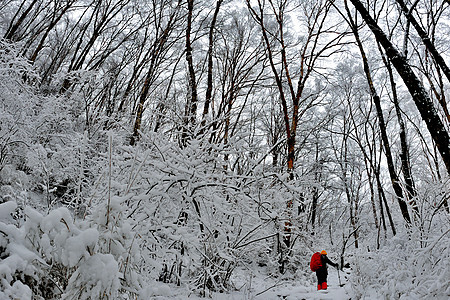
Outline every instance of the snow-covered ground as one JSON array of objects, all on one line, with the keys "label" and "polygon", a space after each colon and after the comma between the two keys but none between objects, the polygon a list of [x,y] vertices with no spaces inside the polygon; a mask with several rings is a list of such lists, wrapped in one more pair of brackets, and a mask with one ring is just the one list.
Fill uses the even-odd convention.
[{"label": "snow-covered ground", "polygon": [[[347,273],[340,271],[340,283],[337,270],[333,268],[329,268],[328,283],[328,290],[317,291],[317,287],[315,281],[315,274],[311,272],[310,280],[306,280],[306,282],[302,282],[287,278],[278,279],[270,277],[264,277],[259,275],[255,275],[243,281],[243,277],[235,279],[240,280],[241,290],[228,293],[215,293],[210,295],[213,300],[267,300],[274,299],[299,300],[303,299],[308,300],[323,300],[327,299],[340,300],[347,300],[352,298],[351,290],[347,280]],[[147,293],[144,298],[159,300],[166,300],[170,299],[174,300],[189,299],[197,300],[204,299],[189,291],[169,285],[155,282],[155,286],[147,288]],[[314,283],[310,282],[314,279]]]},{"label": "snow-covered ground", "polygon": [[285,299],[289,300],[308,299],[320,299],[347,300],[351,298],[350,293],[351,292],[348,285],[346,286],[347,281],[341,272],[339,271],[342,288],[340,285],[337,270],[333,268],[329,268],[328,283],[328,289],[319,291],[317,289],[316,282],[312,285],[308,283],[307,285],[300,282],[289,282],[283,283],[270,289],[265,292],[248,298],[258,300],[269,299]]}]

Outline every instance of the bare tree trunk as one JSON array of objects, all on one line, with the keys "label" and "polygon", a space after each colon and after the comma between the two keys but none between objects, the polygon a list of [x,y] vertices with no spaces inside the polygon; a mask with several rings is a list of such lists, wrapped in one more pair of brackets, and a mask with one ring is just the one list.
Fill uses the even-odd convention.
[{"label": "bare tree trunk", "polygon": [[197,104],[197,85],[195,73],[192,56],[191,32],[192,28],[192,20],[193,16],[194,0],[187,0],[188,8],[187,20],[186,37],[186,59],[188,66],[189,88],[189,93],[186,107],[185,114],[184,126],[182,136],[182,144],[185,145],[188,139],[188,135],[191,135],[196,122]]},{"label": "bare tree trunk", "polygon": [[358,0],[350,0],[358,11],[375,36],[378,42],[382,45],[386,52],[387,57],[389,58],[406,85],[420,113],[422,118],[425,122],[430,133],[439,151],[448,173],[450,175],[450,137],[439,116],[421,81],[419,80],[406,60],[390,41],[386,35],[369,13],[362,3]]},{"label": "bare tree trunk", "polygon": [[317,211],[317,205],[319,197],[318,189],[314,187],[313,190],[311,209],[311,223],[313,230],[315,227],[315,223]]},{"label": "bare tree trunk", "polygon": [[[149,62],[149,57],[151,57],[151,53],[154,49],[150,46],[144,54],[145,47],[149,42],[150,31],[150,27],[148,24],[143,37],[141,42],[139,42],[136,53],[136,57],[135,62],[132,69],[133,70],[131,74],[128,79],[125,90],[123,94],[121,102],[120,102],[117,110],[119,113],[123,112],[125,106],[131,93],[133,88],[144,68],[145,64]],[[156,23],[155,27],[158,28],[158,27]],[[155,30],[158,32],[160,31],[158,29]],[[156,12],[153,13],[156,15]]]},{"label": "bare tree trunk", "polygon": [[[314,65],[321,56],[325,50],[329,50],[339,41],[339,37],[335,39],[323,46],[319,46],[319,40],[324,29],[332,3],[332,1],[324,1],[311,7],[304,7],[313,11],[307,12],[308,24],[315,24],[306,29],[305,41],[300,51],[299,58],[299,65],[295,73],[292,70],[292,61],[289,60],[286,52],[287,46],[284,39],[285,27],[285,20],[288,8],[288,0],[276,2],[272,0],[264,1],[259,0],[255,2],[255,7],[253,7],[253,1],[246,0],[247,6],[253,17],[261,29],[263,41],[269,62],[279,93],[285,126],[287,146],[287,170],[290,180],[294,180],[294,171],[296,140],[298,122],[306,111],[314,105],[315,98],[311,97],[307,100],[301,101],[306,83],[314,70]],[[288,217],[284,225],[285,234],[285,244],[289,249],[291,234],[291,221]],[[277,25],[276,33],[272,32],[265,22],[265,16],[273,16]],[[292,210],[293,204],[293,199],[289,199],[286,204],[286,208],[288,212]],[[296,87],[293,81],[294,77],[290,74],[299,74]],[[280,49],[276,49],[272,41],[273,37]],[[266,13],[266,3],[271,13]],[[279,63],[276,58],[279,53]],[[290,95],[290,104],[287,102]]]},{"label": "bare tree trunk", "polygon": [[420,37],[422,41],[428,50],[432,55],[434,59],[444,73],[450,83],[450,70],[442,56],[439,53],[425,31],[417,21],[412,14],[412,9],[410,11],[403,0],[396,0],[402,9],[408,21],[413,25]]},{"label": "bare tree trunk", "polygon": [[[291,181],[294,177],[295,142],[295,130],[290,124],[288,107],[284,89],[282,79],[277,69],[273,51],[267,30],[264,21],[264,11],[262,3],[258,1],[258,11],[252,7],[249,0],[247,0],[247,6],[260,26],[265,44],[269,61],[279,93],[280,98],[280,102],[282,106],[287,138],[288,159],[287,166],[287,170]],[[291,235],[291,220],[288,218],[285,222],[283,239],[286,246],[289,248]],[[280,15],[278,17],[278,23],[281,33],[283,32],[283,11],[279,11]],[[292,200],[287,200],[287,210],[292,209],[293,204]],[[298,113],[298,107],[293,109],[293,114]],[[298,115],[296,119],[292,121],[296,126]],[[285,54],[283,50],[283,61],[285,58]],[[284,43],[282,36],[280,39],[282,43]],[[284,266],[281,266],[281,270],[284,270]],[[287,63],[284,69],[288,68]],[[289,73],[285,76],[289,78]],[[291,99],[295,102],[296,99]],[[298,98],[296,102],[298,105]],[[294,136],[291,136],[293,132]],[[284,48],[283,44],[282,48]],[[295,103],[293,103],[294,107]]]},{"label": "bare tree trunk", "polygon": [[411,203],[413,209],[416,214],[419,214],[418,208],[415,202],[416,192],[414,182],[412,176],[410,164],[410,160],[409,149],[407,139],[406,129],[399,103],[397,94],[396,85],[394,78],[393,73],[390,62],[386,60],[382,52],[381,48],[379,48],[381,54],[389,75],[392,93],[392,96],[400,129],[399,135],[400,137],[401,150],[400,154],[401,162],[401,168],[405,182],[408,198]]},{"label": "bare tree trunk", "polygon": [[[72,59],[70,64],[68,68],[68,72],[80,70],[82,67],[90,51],[94,45],[96,40],[98,39],[105,28],[114,15],[116,15],[120,10],[114,12],[114,7],[112,8],[108,5],[105,7],[102,6],[102,1],[98,1],[96,4],[90,19],[88,23],[85,26],[82,31],[82,35],[78,43]],[[92,34],[88,40],[84,47],[82,47],[83,40],[84,34],[88,33],[89,26],[91,22],[95,22],[92,29]],[[74,82],[67,77],[63,82],[60,92],[66,92]],[[111,16],[111,12],[113,15]]]},{"label": "bare tree trunk", "polygon": [[61,12],[58,15],[58,10],[55,3],[55,11],[52,17],[52,19],[46,30],[40,40],[37,47],[36,48],[30,58],[30,61],[34,63],[36,59],[39,52],[40,52],[44,45],[46,39],[49,34],[58,23],[64,15],[75,2],[74,0],[69,0],[71,1],[67,1],[66,5],[62,8]]},{"label": "bare tree trunk", "polygon": [[[316,216],[317,205],[319,197],[319,191],[317,187],[318,186],[313,186],[312,196],[311,213],[311,224],[313,229],[314,229]],[[319,148],[318,137],[315,144],[315,163],[314,176],[315,184],[318,184],[320,181],[321,173],[319,169],[320,168],[319,155]]]},{"label": "bare tree trunk", "polygon": [[223,0],[217,0],[216,6],[209,30],[209,41],[207,57],[208,61],[207,74],[207,85],[206,96],[203,111],[201,125],[202,128],[201,131],[203,133],[206,122],[206,118],[208,114],[211,101],[212,97],[213,83],[213,56],[214,34],[215,26],[217,19],[218,14]]},{"label": "bare tree trunk", "polygon": [[350,221],[353,231],[353,233],[355,240],[354,242],[355,248],[358,248],[358,236],[356,224],[356,220],[355,216],[356,212],[353,207],[356,206],[355,200],[353,196],[351,195],[348,184],[346,174],[344,174],[344,181],[345,191],[349,205],[349,209]]},{"label": "bare tree trunk", "polygon": [[380,205],[380,207],[384,229],[386,230],[385,220],[383,210],[383,202],[385,207],[386,211],[393,235],[396,235],[396,231],[394,222],[393,221],[389,206],[387,202],[386,196],[383,188],[380,176],[380,162],[375,173],[377,183]]},{"label": "bare tree trunk", "polygon": [[135,122],[134,125],[133,134],[130,140],[130,145],[134,145],[139,137],[139,131],[141,126],[144,109],[144,105],[146,101],[149,91],[150,87],[153,82],[155,78],[156,70],[158,66],[158,59],[160,59],[170,33],[174,29],[175,18],[177,14],[176,9],[171,15],[164,29],[159,37],[157,37],[153,44],[152,49],[150,63],[145,79],[144,84],[139,97],[139,101],[137,109]]},{"label": "bare tree trunk", "polygon": [[381,106],[381,102],[374,86],[366,54],[359,36],[358,29],[351,16],[351,13],[346,5],[347,12],[357,44],[360,51],[367,82],[369,86],[373,102],[376,108],[381,137],[383,142],[388,169],[392,184],[403,217],[409,224],[411,220],[408,210],[407,204],[404,198],[402,189],[395,168],[389,141],[387,134],[386,126]]},{"label": "bare tree trunk", "polygon": [[[225,117],[224,134],[224,138],[223,142],[225,146],[227,146],[229,141],[230,122],[231,114],[232,107],[234,98],[234,78],[231,78],[232,84],[231,82],[230,93],[228,96],[228,100],[227,101]],[[228,152],[225,152],[224,159],[226,164],[227,162],[228,164],[229,157]],[[227,166],[227,165],[223,166],[226,170]]]},{"label": "bare tree trunk", "polygon": [[[6,32],[4,36],[5,40],[11,40],[19,27],[23,22],[30,12],[33,7],[37,2],[37,0],[33,0],[29,5],[26,10],[22,13],[17,21],[13,24],[15,17],[12,19],[11,23]],[[25,0],[24,0],[18,10],[15,16],[17,16],[18,13],[25,3]]]},{"label": "bare tree trunk", "polygon": [[[175,63],[173,67],[169,82],[166,88],[164,99],[169,99],[170,91],[175,78],[176,71],[179,63],[184,55],[184,53],[177,58]],[[153,131],[157,133],[162,124],[163,118],[163,113],[167,106],[164,102],[160,102],[159,104],[158,102],[158,114],[156,118],[155,125]]]}]

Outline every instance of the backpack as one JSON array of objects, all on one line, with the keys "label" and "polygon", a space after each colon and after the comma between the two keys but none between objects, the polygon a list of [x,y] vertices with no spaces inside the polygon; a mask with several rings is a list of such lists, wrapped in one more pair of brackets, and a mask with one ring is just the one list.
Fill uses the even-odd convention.
[{"label": "backpack", "polygon": [[310,263],[310,267],[312,271],[317,271],[322,265],[321,254],[318,252],[317,252],[312,255]]}]

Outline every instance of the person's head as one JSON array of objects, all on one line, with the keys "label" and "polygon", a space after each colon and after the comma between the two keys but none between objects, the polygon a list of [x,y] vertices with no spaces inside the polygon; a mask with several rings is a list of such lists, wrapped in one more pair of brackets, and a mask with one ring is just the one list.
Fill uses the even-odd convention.
[{"label": "person's head", "polygon": [[323,255],[327,255],[327,252],[324,250],[322,250],[321,253]]}]

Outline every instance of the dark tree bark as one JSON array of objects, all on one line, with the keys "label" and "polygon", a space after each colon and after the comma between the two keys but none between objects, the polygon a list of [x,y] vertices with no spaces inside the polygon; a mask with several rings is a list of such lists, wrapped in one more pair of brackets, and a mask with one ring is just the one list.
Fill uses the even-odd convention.
[{"label": "dark tree bark", "polygon": [[212,96],[213,84],[213,54],[214,38],[214,34],[215,26],[220,8],[220,7],[224,0],[218,0],[215,9],[211,23],[209,31],[209,41],[207,57],[208,62],[207,71],[207,83],[206,96],[202,116],[202,120],[201,124],[202,130],[203,133],[206,122],[206,118],[209,112],[210,105]]},{"label": "dark tree bark", "polygon": [[348,16],[356,42],[360,51],[367,82],[369,87],[372,99],[376,109],[380,132],[384,148],[384,152],[386,157],[388,169],[393,189],[396,195],[397,199],[403,217],[409,224],[411,220],[408,210],[407,204],[404,198],[403,193],[397,173],[395,169],[392,153],[388,137],[380,99],[376,91],[373,81],[367,57],[361,41],[359,35],[358,29],[351,16],[350,12],[346,6]]},{"label": "dark tree bark", "polygon": [[[91,16],[91,20],[87,23],[83,29],[82,35],[78,43],[69,67],[68,72],[81,70],[96,42],[106,29],[111,22],[129,2],[129,0],[121,0],[113,4],[111,3],[106,3],[102,1],[97,2]],[[60,92],[65,92],[73,85],[73,81],[67,77],[63,82]],[[83,44],[85,34],[88,34],[90,22],[93,22],[92,32],[89,37],[87,43]]]},{"label": "dark tree bark", "polygon": [[[288,1],[267,1],[258,0],[253,7],[253,1],[246,0],[247,6],[256,22],[260,26],[265,48],[269,62],[279,94],[285,126],[287,146],[287,170],[290,180],[294,180],[294,170],[297,130],[298,124],[304,114],[314,105],[315,97],[309,97],[309,99],[302,99],[307,81],[315,70],[315,62],[328,50],[338,44],[342,36],[340,34],[324,45],[320,45],[319,40],[323,33],[328,31],[326,24],[332,1],[324,1],[312,7],[304,7],[313,11],[306,12],[309,26],[306,30],[304,43],[299,51],[298,66],[294,72],[292,65],[296,65],[288,57],[287,51],[288,46],[284,38],[286,17],[288,8]],[[285,232],[284,240],[285,246],[290,247],[291,223],[289,216],[284,227]],[[277,27],[274,33],[265,21],[265,16],[273,16]],[[293,206],[293,199],[287,201],[287,211],[291,211]],[[293,74],[298,74],[298,79],[295,87]],[[266,11],[268,6],[270,13]],[[274,45],[274,41],[278,48]]]},{"label": "dark tree bark", "polygon": [[351,169],[349,172],[349,167],[348,144],[348,140],[350,137],[350,126],[348,126],[349,120],[345,120],[342,125],[343,138],[342,143],[340,146],[340,153],[341,157],[339,157],[338,162],[340,168],[341,173],[340,178],[344,186],[344,190],[348,203],[350,222],[355,240],[354,242],[355,248],[359,247],[358,237],[357,218],[358,209],[357,211],[357,197],[353,191],[354,188],[352,183],[352,179],[353,173]]},{"label": "dark tree bark", "polygon": [[[168,106],[165,102],[166,101],[162,101],[158,103],[157,109],[158,113],[156,117],[155,124],[153,131],[158,133],[158,131],[163,124],[164,118],[163,116],[165,111],[166,111]],[[178,65],[184,56],[183,52],[176,60],[174,64],[172,69],[170,78],[166,88],[164,99],[169,99],[171,89],[174,82],[176,73],[178,68]]]},{"label": "dark tree bark", "polygon": [[193,14],[194,4],[194,0],[187,0],[188,11],[187,16],[186,39],[186,59],[188,66],[189,90],[188,100],[186,105],[184,125],[182,136],[182,144],[185,145],[188,139],[188,135],[192,134],[191,130],[192,131],[194,127],[196,122],[197,104],[198,100],[197,93],[197,85],[195,71],[193,63],[192,52],[192,48],[191,35]]},{"label": "dark tree bark", "polygon": [[[258,11],[251,6],[250,0],[246,0],[247,6],[255,19],[260,26],[265,44],[265,46],[270,64],[280,96],[280,102],[282,106],[287,138],[287,149],[288,153],[287,170],[288,171],[290,180],[294,179],[295,142],[295,138],[298,121],[298,105],[300,97],[296,97],[290,76],[288,71],[283,34],[284,30],[284,11],[285,5],[281,5],[276,17],[280,36],[279,39],[282,49],[281,54],[283,63],[284,71],[287,72],[286,77],[289,84],[292,98],[293,113],[292,124],[290,124],[288,106],[282,79],[282,72],[279,73],[277,69],[271,42],[269,38],[269,32],[267,31],[264,19],[264,4],[258,1]],[[291,229],[292,225],[289,215],[285,222],[284,229],[283,241],[287,248],[289,248],[291,243]],[[292,199],[287,200],[287,210],[290,211],[293,206],[293,202]],[[298,87],[300,96],[303,90],[303,84],[299,83]],[[280,272],[284,273],[284,262],[282,262],[280,266]]]},{"label": "dark tree bark", "polygon": [[396,232],[395,225],[392,218],[384,190],[381,182],[379,169],[376,174],[377,185],[379,197],[380,210],[381,212],[384,229],[386,229],[384,213],[383,207],[383,203],[386,210],[386,213],[388,217],[393,235],[396,235]]},{"label": "dark tree bark", "polygon": [[383,188],[383,185],[381,179],[381,171],[380,173],[381,165],[381,153],[382,143],[380,140],[380,151],[379,149],[380,155],[377,165],[374,168],[375,177],[377,182],[378,193],[380,208],[384,229],[386,229],[384,214],[383,209],[383,202],[386,211],[393,235],[396,235],[396,231],[392,216],[390,212],[390,208],[386,198],[385,192]]},{"label": "dark tree bark", "polygon": [[[373,156],[369,156],[361,142],[358,132],[358,126],[356,126],[355,119],[350,109],[351,117],[356,136],[354,140],[358,145],[365,159],[365,162],[368,162],[373,172],[375,179],[377,188],[380,210],[381,219],[384,231],[387,229],[384,213],[384,209],[386,211],[392,231],[393,235],[396,235],[396,231],[394,222],[391,215],[389,206],[387,202],[381,179],[380,166],[383,144],[380,140],[380,150],[378,151],[380,155],[380,159],[377,160],[375,155]],[[373,138],[373,143],[374,147],[373,152],[376,153],[375,146],[375,135]],[[366,133],[366,139],[369,144],[369,140]],[[369,122],[369,120],[366,121]]]},{"label": "dark tree bark", "polygon": [[[213,116],[212,124],[206,127],[212,128],[210,142],[228,144],[229,139],[240,129],[240,120],[249,100],[252,96],[252,92],[258,85],[262,77],[265,73],[264,62],[264,54],[254,26],[247,19],[248,15],[232,16],[233,22],[221,30],[220,40],[216,41],[220,43],[221,51],[215,55],[217,63],[218,77],[218,89],[221,95],[218,107],[213,112]],[[238,107],[236,104],[238,98],[244,98],[238,103]],[[223,158],[228,161],[228,156],[226,153]],[[227,30],[227,34],[223,33]]]},{"label": "dark tree bark", "polygon": [[448,133],[435,108],[422,83],[415,74],[403,55],[399,52],[369,13],[362,3],[358,0],[350,0],[358,11],[373,33],[378,42],[382,45],[386,52],[387,56],[390,60],[403,80],[409,91],[421,115],[427,126],[428,130],[436,145],[447,169],[448,174],[450,174],[450,138]]},{"label": "dark tree bark", "polygon": [[50,23],[47,27],[47,28],[40,40],[36,48],[30,58],[30,61],[34,63],[36,59],[38,54],[42,49],[46,40],[46,39],[49,34],[58,23],[64,15],[70,8],[74,4],[76,0],[71,0],[66,2],[66,3],[62,8],[58,14],[58,8],[56,4],[54,10],[55,10]]},{"label": "dark tree bark", "polygon": [[403,0],[396,0],[402,9],[407,19],[414,27],[427,49],[432,55],[434,59],[443,72],[447,78],[450,83],[450,69],[445,62],[443,58],[439,53],[425,31],[417,21],[412,14],[412,10],[408,9],[408,8]]},{"label": "dark tree bark", "polygon": [[415,213],[419,214],[418,208],[415,201],[416,193],[414,182],[412,175],[410,163],[409,147],[408,146],[406,128],[401,111],[397,94],[396,85],[391,65],[389,61],[385,59],[385,57],[380,47],[379,48],[380,52],[382,56],[383,61],[388,71],[392,93],[392,99],[394,104],[398,122],[399,123],[400,131],[399,133],[401,150],[400,153],[401,164],[401,168],[405,182],[405,186],[408,198],[411,203],[413,209]]},{"label": "dark tree bark", "polygon": [[[5,40],[12,40],[15,34],[18,29],[30,12],[35,4],[37,3],[37,0],[33,0],[29,5],[26,10],[22,13],[15,23],[13,24],[15,17],[12,19],[11,23],[4,36]],[[15,16],[19,13],[20,9],[22,8],[26,1],[24,0],[18,10]]]},{"label": "dark tree bark", "polygon": [[[317,211],[317,206],[320,194],[319,195],[319,190],[317,186],[313,186],[312,189],[312,193],[311,214],[311,223],[313,230],[315,226],[316,215]],[[314,179],[317,184],[321,181],[321,170],[319,169],[321,164],[319,158],[319,146],[318,137],[315,144],[315,158]],[[302,203],[299,204],[302,205]]]},{"label": "dark tree bark", "polygon": [[151,48],[150,57],[150,61],[148,70],[146,74],[143,86],[141,92],[139,96],[139,102],[137,108],[136,114],[136,118],[134,123],[133,134],[130,140],[130,145],[134,145],[139,138],[139,131],[141,127],[142,120],[144,109],[144,105],[146,101],[147,97],[149,93],[150,87],[155,79],[156,75],[156,71],[161,60],[168,38],[174,27],[176,20],[177,13],[177,9],[175,9],[170,16],[165,27],[162,31],[159,36],[157,36]]}]

